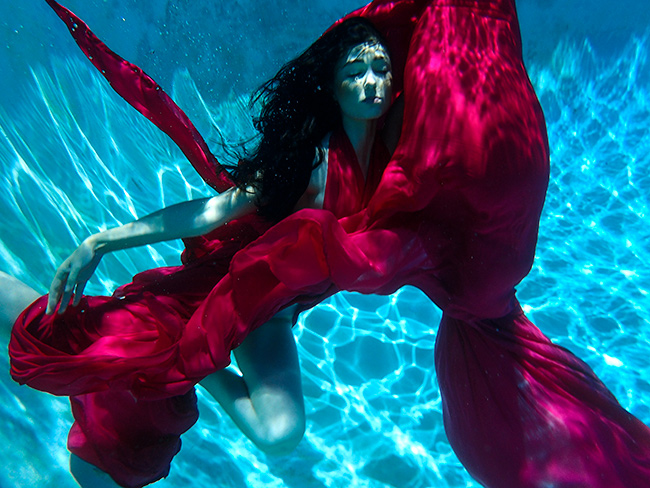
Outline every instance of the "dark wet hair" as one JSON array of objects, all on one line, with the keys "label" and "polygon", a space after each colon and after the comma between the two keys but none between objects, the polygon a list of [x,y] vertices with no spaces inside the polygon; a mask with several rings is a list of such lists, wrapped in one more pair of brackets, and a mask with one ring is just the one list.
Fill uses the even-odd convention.
[{"label": "dark wet hair", "polygon": [[276,222],[290,214],[309,184],[312,170],[320,164],[322,156],[316,152],[324,138],[341,123],[341,114],[333,94],[334,79],[338,61],[354,46],[368,42],[386,45],[381,35],[368,20],[358,17],[353,17],[342,22],[325,33],[298,57],[284,65],[274,77],[262,85],[253,95],[251,103],[261,102],[262,107],[259,116],[254,119],[254,125],[261,137],[257,147],[250,157],[244,159],[231,171],[238,186],[243,189],[252,187],[258,195],[258,212],[264,217]]}]

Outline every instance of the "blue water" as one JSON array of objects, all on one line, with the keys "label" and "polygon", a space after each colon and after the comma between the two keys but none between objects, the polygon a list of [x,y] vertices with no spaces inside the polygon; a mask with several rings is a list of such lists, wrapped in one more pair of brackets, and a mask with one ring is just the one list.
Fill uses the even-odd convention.
[{"label": "blue water", "polygon": [[[648,58],[647,12],[641,2],[629,1],[623,15],[612,16],[604,4],[575,0],[568,9],[551,0],[519,2],[529,72],[546,113],[552,156],[552,174],[533,271],[519,287],[519,296],[532,320],[552,339],[584,358],[630,411],[650,425],[650,197],[650,65]],[[462,469],[445,439],[433,362],[433,347],[439,313],[418,291],[407,287],[389,298],[341,294],[302,315],[296,329],[308,415],[307,435],[292,455],[278,459],[265,456],[243,437],[221,410],[199,389],[201,420],[183,439],[184,445],[162,487],[235,487],[478,487]],[[38,0],[0,6],[0,68],[5,75],[0,81],[0,268],[44,291],[57,266],[87,234],[140,217],[166,204],[210,194],[177,149],[113,93],[77,53],[62,25]],[[71,1],[66,4],[88,20],[107,41],[163,83],[213,144],[218,139],[214,125],[230,136],[250,130],[245,95],[331,22],[360,3],[279,2],[273,9],[260,2],[187,2]],[[14,385],[6,372],[8,359],[2,355],[0,381],[0,487],[76,487],[68,472],[65,438],[71,419],[66,400]],[[87,292],[106,294],[139,270],[178,262],[179,244],[171,243],[107,256]],[[272,26],[281,21],[287,25],[281,34]]]}]

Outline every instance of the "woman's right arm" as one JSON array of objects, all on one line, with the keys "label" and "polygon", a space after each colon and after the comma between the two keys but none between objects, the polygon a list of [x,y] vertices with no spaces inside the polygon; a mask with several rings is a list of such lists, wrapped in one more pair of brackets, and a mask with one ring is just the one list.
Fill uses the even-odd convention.
[{"label": "woman's right arm", "polygon": [[256,194],[238,189],[231,189],[213,197],[185,202],[167,207],[130,223],[95,234],[84,240],[79,246],[62,264],[58,269],[50,287],[47,311],[51,315],[60,301],[59,314],[64,312],[74,292],[74,306],[78,304],[86,284],[96,268],[104,254],[117,250],[151,244],[163,241],[204,235],[227,222],[241,217],[254,211]]}]

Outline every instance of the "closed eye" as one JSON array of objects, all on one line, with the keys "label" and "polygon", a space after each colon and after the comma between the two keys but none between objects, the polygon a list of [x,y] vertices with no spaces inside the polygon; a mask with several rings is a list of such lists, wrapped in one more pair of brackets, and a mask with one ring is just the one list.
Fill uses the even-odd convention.
[{"label": "closed eye", "polygon": [[374,66],[373,67],[374,70],[379,73],[387,73],[391,71],[390,66],[386,63],[382,61],[381,63]]}]

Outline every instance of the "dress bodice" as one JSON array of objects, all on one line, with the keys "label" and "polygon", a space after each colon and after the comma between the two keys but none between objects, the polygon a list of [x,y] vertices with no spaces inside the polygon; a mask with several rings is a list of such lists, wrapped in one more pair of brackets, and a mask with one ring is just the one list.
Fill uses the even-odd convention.
[{"label": "dress bodice", "polygon": [[329,210],[339,218],[348,217],[364,208],[376,190],[384,170],[390,158],[390,153],[381,138],[377,137],[373,144],[367,176],[364,176],[353,146],[343,129],[333,133],[330,139],[328,156],[327,179],[323,208]]}]

